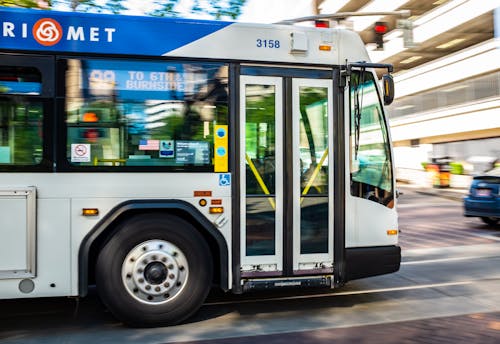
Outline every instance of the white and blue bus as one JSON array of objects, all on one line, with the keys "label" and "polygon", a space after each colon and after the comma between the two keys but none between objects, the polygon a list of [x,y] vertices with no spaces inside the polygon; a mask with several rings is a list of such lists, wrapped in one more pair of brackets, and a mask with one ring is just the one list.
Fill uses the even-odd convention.
[{"label": "white and blue bus", "polygon": [[390,137],[382,103],[391,103],[393,91],[390,75],[385,76],[380,90],[376,70],[393,68],[388,65],[371,64],[360,36],[346,30],[286,25],[272,25],[53,12],[2,8],[0,14],[0,299],[85,296],[90,285],[96,285],[99,295],[113,314],[124,323],[141,326],[177,324],[192,315],[203,303],[211,287],[238,294],[251,290],[290,287],[339,287],[351,280],[398,271],[400,264],[394,174]]}]

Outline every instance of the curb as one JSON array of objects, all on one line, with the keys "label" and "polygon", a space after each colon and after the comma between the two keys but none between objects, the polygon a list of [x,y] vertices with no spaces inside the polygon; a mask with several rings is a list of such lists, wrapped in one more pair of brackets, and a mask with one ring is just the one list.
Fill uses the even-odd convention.
[{"label": "curb", "polygon": [[423,256],[426,260],[441,260],[446,259],[451,260],[472,259],[497,257],[500,250],[500,242],[482,244],[442,247],[434,247],[402,250],[402,263],[421,262]]},{"label": "curb", "polygon": [[466,194],[461,192],[442,192],[427,190],[415,190],[415,192],[416,192],[423,195],[439,197],[451,200],[458,201],[462,201]]},{"label": "curb", "polygon": [[464,197],[468,194],[468,189],[444,188],[437,189],[425,186],[420,186],[409,184],[403,183],[399,184],[398,182],[397,189],[403,191],[406,189],[411,190],[414,192],[422,195],[438,197],[456,201],[462,202]]}]

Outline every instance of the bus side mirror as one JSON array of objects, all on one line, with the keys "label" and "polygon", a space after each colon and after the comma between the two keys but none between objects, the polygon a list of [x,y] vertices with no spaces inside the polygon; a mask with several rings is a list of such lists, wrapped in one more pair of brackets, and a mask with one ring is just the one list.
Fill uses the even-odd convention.
[{"label": "bus side mirror", "polygon": [[384,74],[382,77],[383,85],[383,93],[384,103],[385,105],[389,105],[393,102],[394,96],[394,81],[392,75],[388,74]]}]

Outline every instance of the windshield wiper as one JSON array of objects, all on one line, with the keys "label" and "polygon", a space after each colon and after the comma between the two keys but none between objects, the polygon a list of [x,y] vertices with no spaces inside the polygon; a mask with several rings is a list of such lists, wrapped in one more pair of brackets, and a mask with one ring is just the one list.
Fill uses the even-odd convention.
[{"label": "windshield wiper", "polygon": [[[357,78],[352,78],[351,82],[352,82],[354,90],[354,111],[355,141],[354,143],[355,149],[354,159],[357,160],[357,158],[359,147],[360,129],[361,125],[362,111],[362,106],[364,87],[363,88],[365,69],[363,68],[359,72],[357,80],[354,80]],[[359,94],[361,90],[361,95]]]}]

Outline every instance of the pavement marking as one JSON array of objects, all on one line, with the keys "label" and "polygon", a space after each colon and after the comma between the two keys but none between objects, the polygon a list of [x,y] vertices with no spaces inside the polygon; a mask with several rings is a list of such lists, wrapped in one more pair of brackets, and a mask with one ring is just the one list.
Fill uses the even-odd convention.
[{"label": "pavement marking", "polygon": [[437,207],[447,207],[454,206],[452,203],[450,206],[450,203],[438,202],[440,203],[415,203],[409,204],[403,203],[405,204],[398,203],[396,207],[398,209],[418,208]]},{"label": "pavement marking", "polygon": [[475,235],[484,238],[496,241],[500,241],[500,236],[499,238],[498,234],[484,233],[476,233],[478,234],[473,234]]},{"label": "pavement marking", "polygon": [[435,259],[423,260],[411,261],[401,262],[401,265],[411,265],[424,264],[440,262],[448,262],[464,260],[488,258],[483,255],[479,256],[467,256],[463,257],[443,258]]},{"label": "pavement marking", "polygon": [[340,296],[357,295],[376,293],[382,293],[398,291],[416,290],[421,289],[466,285],[476,283],[479,281],[488,280],[497,280],[497,278],[489,279],[480,279],[463,281],[453,282],[448,282],[429,284],[407,286],[386,288],[372,289],[353,291],[338,292],[321,294],[303,295],[280,297],[272,298],[254,299],[240,300],[224,301],[204,303],[203,306],[214,306],[234,304],[261,303],[259,302],[277,301],[296,300],[316,298]]}]

